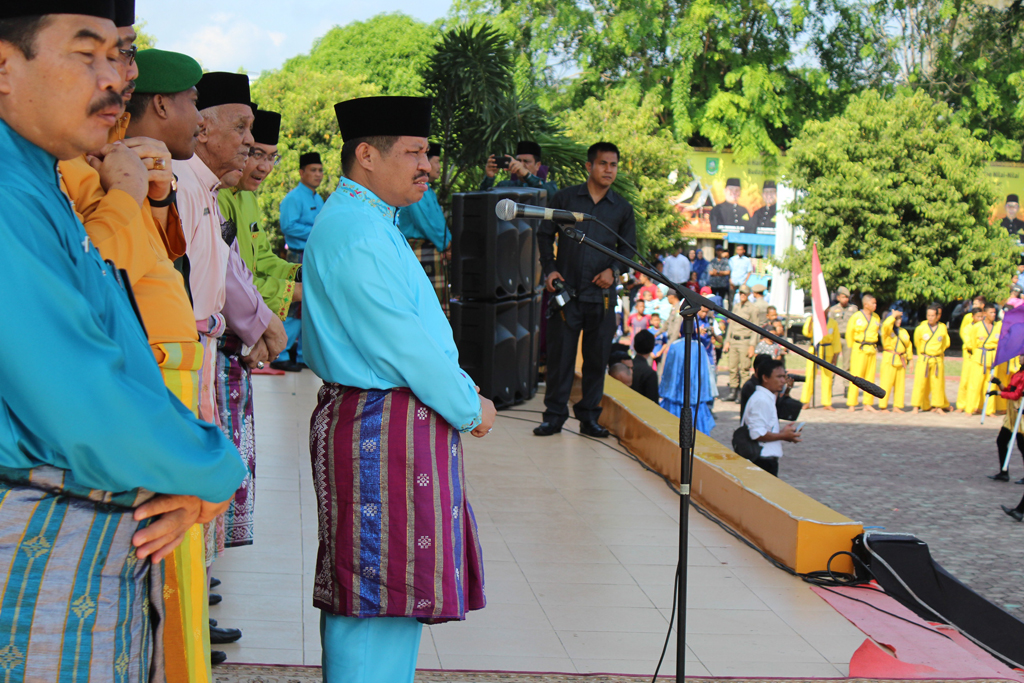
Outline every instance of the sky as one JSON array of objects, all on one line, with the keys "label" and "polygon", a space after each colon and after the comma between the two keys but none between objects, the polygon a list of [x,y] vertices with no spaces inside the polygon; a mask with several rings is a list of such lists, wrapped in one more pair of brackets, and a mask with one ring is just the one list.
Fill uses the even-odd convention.
[{"label": "sky", "polygon": [[288,59],[299,54],[308,53],[314,41],[334,26],[367,19],[380,13],[401,12],[428,23],[447,14],[451,0],[261,0],[137,0],[136,9],[137,20],[147,23],[143,31],[155,37],[159,48],[188,54],[200,61],[206,70],[235,71],[242,66],[248,74],[255,75],[266,69],[278,68]]}]

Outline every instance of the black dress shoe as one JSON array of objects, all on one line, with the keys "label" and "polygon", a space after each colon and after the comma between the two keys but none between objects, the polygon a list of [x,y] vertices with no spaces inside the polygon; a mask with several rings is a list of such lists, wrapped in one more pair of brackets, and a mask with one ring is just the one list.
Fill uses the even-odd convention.
[{"label": "black dress shoe", "polygon": [[231,628],[222,628],[210,627],[210,640],[211,644],[226,644],[236,642],[242,637],[242,633],[239,629]]},{"label": "black dress shoe", "polygon": [[605,438],[609,436],[609,431],[601,426],[595,420],[588,420],[584,421],[580,421],[580,433],[588,436],[600,438]]},{"label": "black dress shoe", "polygon": [[274,361],[269,364],[272,369],[288,372],[299,372],[301,369],[296,362],[288,361]]},{"label": "black dress shoe", "polygon": [[987,475],[989,479],[996,481],[1009,482],[1009,477],[1008,472],[1002,471],[994,475]]},{"label": "black dress shoe", "polygon": [[1001,505],[1002,510],[1009,516],[1020,522],[1024,521],[1024,513],[1021,512],[1014,508],[1010,508],[1004,505]]},{"label": "black dress shoe", "polygon": [[209,625],[212,629],[212,627],[217,627],[218,623],[216,619],[210,618],[209,621]]},{"label": "black dress shoe", "polygon": [[1018,480],[1013,483],[1020,485],[1024,485],[1024,478],[1022,478]]},{"label": "black dress shoe", "polygon": [[219,604],[222,600],[222,596],[218,594],[209,593],[209,605],[212,606]]},{"label": "black dress shoe", "polygon": [[737,394],[736,390],[731,390],[727,397],[726,397],[722,400],[727,401],[732,401],[736,398]]},{"label": "black dress shoe", "polygon": [[551,422],[542,422],[541,424],[534,428],[533,433],[538,436],[547,436],[560,433],[562,429],[561,425]]},{"label": "black dress shoe", "polygon": [[295,363],[296,371],[300,371],[308,368],[308,366],[303,362],[297,362]]},{"label": "black dress shoe", "polygon": [[215,651],[211,651],[211,664],[216,665],[224,663],[227,659],[226,653],[222,651]]},{"label": "black dress shoe", "polygon": [[211,577],[210,586],[212,588],[221,585],[221,580],[215,577]]}]

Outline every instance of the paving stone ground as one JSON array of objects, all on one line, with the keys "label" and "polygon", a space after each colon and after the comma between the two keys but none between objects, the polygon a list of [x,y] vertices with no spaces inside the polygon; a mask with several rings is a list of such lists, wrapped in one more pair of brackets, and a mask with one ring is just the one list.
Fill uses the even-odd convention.
[{"label": "paving stone ground", "polygon": [[[1011,483],[992,482],[985,476],[998,471],[995,442],[1003,417],[990,415],[981,426],[979,415],[909,413],[911,380],[908,376],[905,413],[848,412],[838,389],[834,398],[835,413],[817,409],[803,411],[800,419],[807,422],[801,444],[785,444],[785,454],[780,464],[780,477],[805,493],[867,526],[883,527],[887,531],[912,533],[928,544],[934,559],[974,590],[1024,620],[1024,526],[1001,512],[1000,503],[1014,507],[1024,494],[1024,487],[1012,482],[1024,476],[1021,454],[1015,449],[1010,466]],[[739,424],[738,403],[718,401],[715,407],[716,427],[711,436],[723,444],[730,444],[732,432]],[[947,380],[947,396],[955,400],[958,381]],[[719,389],[725,397],[726,375],[719,374]]]}]

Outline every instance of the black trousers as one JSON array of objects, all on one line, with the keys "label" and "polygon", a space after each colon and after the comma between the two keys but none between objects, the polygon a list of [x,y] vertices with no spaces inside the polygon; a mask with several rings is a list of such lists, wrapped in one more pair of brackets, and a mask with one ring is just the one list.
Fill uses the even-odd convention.
[{"label": "black trousers", "polygon": [[597,420],[600,414],[604,382],[616,321],[613,300],[609,299],[607,304],[601,303],[580,302],[574,299],[548,319],[547,336],[547,370],[544,421],[561,425],[569,418],[568,403],[574,379],[577,348],[582,334],[582,399],[573,408],[578,420]]},{"label": "black trousers", "polygon": [[751,462],[774,476],[778,476],[780,458],[776,457],[758,457],[757,459]]},{"label": "black trousers", "polygon": [[[1005,460],[1008,446],[1009,446],[1012,433],[1008,428],[1002,426],[996,440],[997,446],[999,466],[999,470],[1003,472],[1003,464]],[[1017,447],[1024,459],[1024,435],[1018,432],[1016,436]]]}]

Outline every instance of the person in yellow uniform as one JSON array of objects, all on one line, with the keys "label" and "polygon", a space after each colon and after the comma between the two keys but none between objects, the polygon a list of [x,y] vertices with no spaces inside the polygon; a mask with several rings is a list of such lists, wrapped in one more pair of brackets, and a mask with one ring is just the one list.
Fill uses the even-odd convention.
[{"label": "person in yellow uniform", "polygon": [[[1001,321],[997,321],[997,306],[990,302],[985,304],[982,321],[973,325],[970,332],[973,361],[969,381],[965,407],[965,413],[969,415],[979,412],[983,405],[985,394],[989,387],[989,376],[993,369],[992,364],[994,360],[1001,330]],[[997,397],[988,402],[986,414],[990,415],[1005,410],[1005,399]],[[1005,369],[996,369],[994,376],[1002,381],[1006,380]]]},{"label": "person in yellow uniform", "polygon": [[972,307],[963,316],[959,329],[962,346],[962,364],[956,402],[956,412],[963,413],[967,402],[968,389],[973,361],[973,349],[971,345],[973,338],[972,326],[982,320],[985,301],[983,297],[975,297]]},{"label": "person in yellow uniform", "polygon": [[[829,362],[835,363],[841,353],[841,338],[836,320],[829,316],[824,336],[819,344],[814,345],[812,351],[815,356]],[[804,409],[810,409],[814,394],[815,382],[815,376],[818,366],[811,361],[807,361],[806,374],[801,400]],[[821,368],[821,401],[823,409],[830,411],[836,410],[832,405],[832,391],[834,372]],[[804,336],[813,339],[813,315],[805,321],[802,332]]]},{"label": "person in yellow uniform", "polygon": [[914,414],[922,410],[942,413],[949,405],[945,391],[945,373],[944,354],[951,344],[947,326],[940,321],[940,310],[937,304],[930,304],[927,309],[925,321],[921,322],[914,332],[914,342],[917,352],[917,362],[914,369],[914,381],[911,402]]},{"label": "person in yellow uniform", "polygon": [[[847,327],[846,340],[852,354],[851,358],[850,373],[874,383],[876,371],[877,347],[881,322],[879,317],[875,312],[878,303],[872,294],[864,293],[861,297],[862,310],[851,318]],[[847,405],[850,411],[854,411],[858,401],[859,389],[851,382],[847,394]],[[873,397],[865,392],[863,400],[865,411],[874,412]]]},{"label": "person in yellow uniform", "polygon": [[903,311],[893,309],[882,324],[880,334],[883,350],[881,364],[881,387],[886,391],[886,395],[880,402],[880,409],[886,411],[891,396],[893,403],[892,413],[900,413],[905,408],[905,390],[906,372],[913,354],[910,336],[906,330],[902,328]]}]

